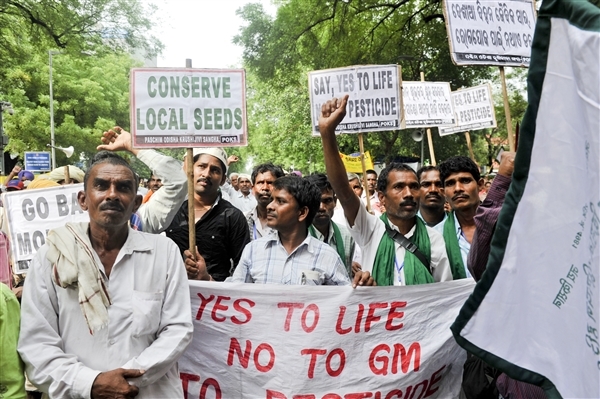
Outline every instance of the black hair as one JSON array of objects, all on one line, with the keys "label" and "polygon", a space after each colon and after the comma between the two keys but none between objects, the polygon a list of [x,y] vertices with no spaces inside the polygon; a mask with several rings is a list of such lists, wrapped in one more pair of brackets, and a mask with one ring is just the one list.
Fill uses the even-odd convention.
[{"label": "black hair", "polygon": [[437,166],[429,165],[427,166],[423,166],[417,170],[416,174],[419,181],[420,182],[422,174],[426,172],[433,171],[439,171],[439,169]]},{"label": "black hair", "polygon": [[334,191],[333,188],[326,175],[322,173],[314,173],[310,175],[305,178],[311,183],[317,186],[321,192],[326,191]]},{"label": "black hair", "polygon": [[385,193],[387,188],[388,180],[388,176],[391,171],[401,171],[412,172],[416,177],[416,172],[409,166],[403,163],[397,162],[392,162],[386,166],[381,172],[378,178],[377,183],[377,190]]},{"label": "black hair", "polygon": [[127,167],[131,172],[133,176],[134,182],[134,186],[136,190],[139,185],[139,178],[137,174],[130,165],[124,158],[117,154],[112,152],[106,151],[101,151],[96,153],[92,159],[89,167],[84,176],[84,192],[87,188],[87,184],[91,171],[96,165],[100,164],[105,163],[113,165],[119,165]]},{"label": "black hair", "polygon": [[480,173],[479,168],[471,158],[463,156],[455,156],[450,158],[449,158],[443,162],[438,166],[440,173],[440,179],[445,186],[445,181],[451,174],[455,173],[466,172],[471,174],[477,183],[480,179]]},{"label": "black hair", "polygon": [[367,169],[365,172],[366,175],[370,174],[374,174],[377,178],[377,174],[378,175],[376,171],[372,169]]},{"label": "black hair", "polygon": [[[219,158],[215,157],[218,160],[221,167],[221,171],[223,175],[225,175],[227,170],[226,166]],[[203,154],[198,154],[194,156],[193,161],[194,165],[197,162],[201,155],[205,155],[205,154],[201,153]],[[210,155],[213,156],[210,154],[206,154],[206,155]]]},{"label": "black hair", "polygon": [[257,165],[253,170],[251,176],[251,182],[254,186],[255,180],[258,174],[269,172],[277,179],[281,177],[285,176],[283,169],[279,166],[269,162],[270,163],[265,163]]},{"label": "black hair", "polygon": [[306,207],[308,208],[308,214],[306,220],[306,225],[310,227],[320,207],[321,195],[321,191],[317,186],[306,179],[295,175],[288,175],[276,179],[273,184],[273,188],[279,190],[283,189],[284,190],[294,197],[298,204],[299,208]]}]

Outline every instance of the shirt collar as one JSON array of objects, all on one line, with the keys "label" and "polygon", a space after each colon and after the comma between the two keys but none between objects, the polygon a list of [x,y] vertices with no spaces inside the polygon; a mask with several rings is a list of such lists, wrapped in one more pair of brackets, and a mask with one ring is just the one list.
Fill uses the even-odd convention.
[{"label": "shirt collar", "polygon": [[[309,234],[307,236],[303,241],[290,255],[298,251],[302,246],[307,246],[308,252],[313,253],[315,252],[315,247],[316,243],[321,242]],[[279,245],[283,247],[283,245],[280,240],[279,235],[276,231],[273,231],[277,234],[270,234],[266,236],[265,243],[265,250],[270,246],[275,245]],[[265,238],[265,236],[262,237]]]},{"label": "shirt collar", "polygon": [[152,250],[153,246],[148,242],[143,233],[136,231],[131,228],[129,228],[128,236],[120,252],[124,254],[130,254],[134,252],[144,252]]}]

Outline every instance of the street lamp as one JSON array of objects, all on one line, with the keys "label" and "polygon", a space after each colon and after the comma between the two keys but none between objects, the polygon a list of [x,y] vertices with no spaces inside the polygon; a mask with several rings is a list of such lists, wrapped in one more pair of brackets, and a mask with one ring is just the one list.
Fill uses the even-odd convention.
[{"label": "street lamp", "polygon": [[3,124],[3,114],[5,111],[12,115],[14,114],[14,110],[11,103],[4,101],[0,101],[0,170],[3,176],[5,173],[4,151],[4,147],[8,144],[8,138],[4,135]]},{"label": "street lamp", "polygon": [[53,98],[53,81],[52,74],[53,70],[52,63],[52,56],[57,54],[61,54],[61,51],[53,50],[48,50],[49,58],[49,84],[50,106],[50,117],[51,139],[51,153],[52,169],[56,169],[55,150],[55,140],[54,121]]}]

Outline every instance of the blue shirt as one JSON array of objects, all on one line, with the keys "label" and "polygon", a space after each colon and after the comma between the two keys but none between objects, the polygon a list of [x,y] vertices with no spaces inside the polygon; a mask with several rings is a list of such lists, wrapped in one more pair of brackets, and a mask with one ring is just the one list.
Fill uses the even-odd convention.
[{"label": "blue shirt", "polygon": [[281,242],[277,233],[260,238],[249,243],[244,249],[239,263],[232,276],[225,281],[230,282],[241,282],[265,284],[302,285],[350,285],[350,280],[346,270],[337,252],[328,245],[309,235],[298,247],[288,254]]}]

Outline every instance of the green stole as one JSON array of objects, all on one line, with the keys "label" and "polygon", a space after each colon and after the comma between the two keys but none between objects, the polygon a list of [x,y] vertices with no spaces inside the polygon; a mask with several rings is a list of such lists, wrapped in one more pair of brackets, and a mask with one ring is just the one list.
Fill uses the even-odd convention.
[{"label": "green stole", "polygon": [[[333,231],[336,247],[337,252],[345,266],[348,269],[343,241],[339,228],[332,220],[331,224],[333,228]],[[309,232],[313,237],[317,238],[316,228],[311,224],[309,227]]]},{"label": "green stole", "polygon": [[447,255],[449,259],[451,269],[454,280],[466,278],[466,275],[456,231],[454,211],[451,211],[448,215],[443,227],[443,236],[445,243]]},{"label": "green stole", "polygon": [[[385,232],[378,246],[373,266],[372,275],[378,286],[390,286],[394,285],[394,273],[396,252],[395,251],[395,241]],[[404,258],[404,276],[406,285],[413,285],[433,283],[434,279],[426,267],[415,255],[406,250]],[[415,217],[416,221],[415,231],[413,235],[409,240],[414,243],[429,261],[431,258],[431,246],[429,237],[425,223],[419,217]],[[389,224],[386,212],[379,217],[385,224]]]}]

